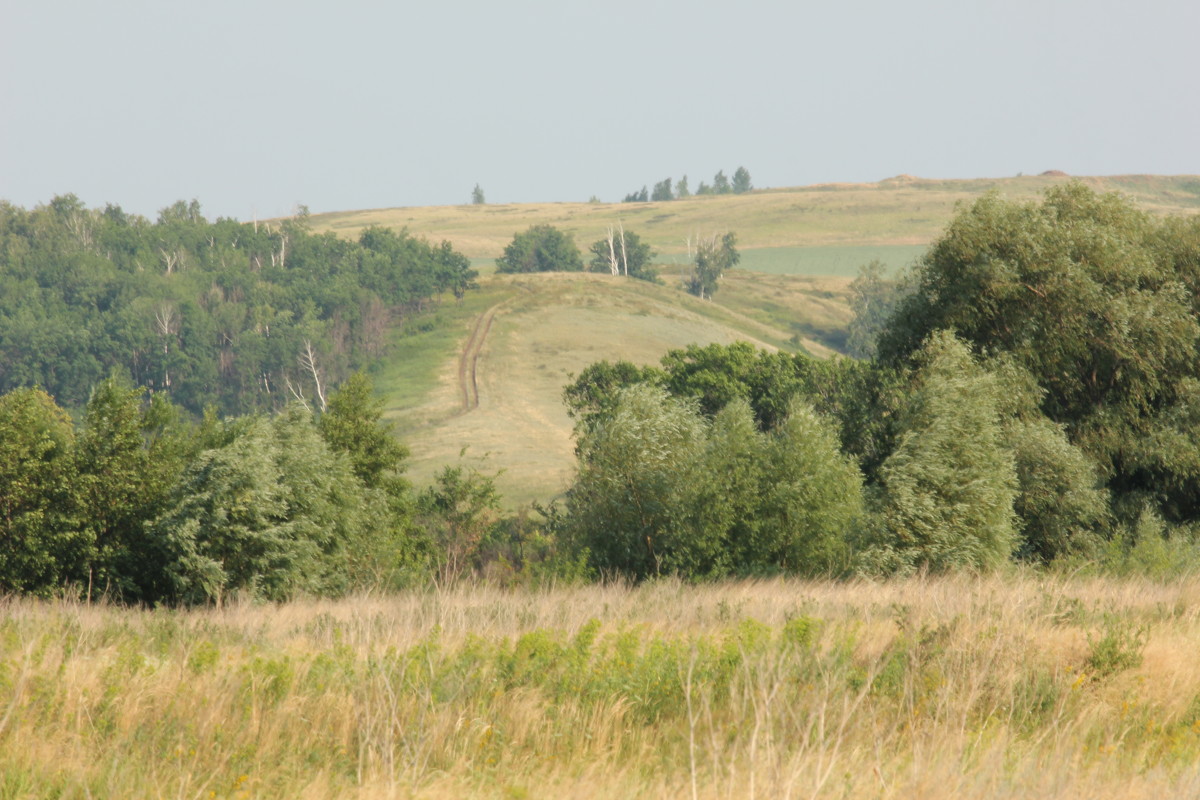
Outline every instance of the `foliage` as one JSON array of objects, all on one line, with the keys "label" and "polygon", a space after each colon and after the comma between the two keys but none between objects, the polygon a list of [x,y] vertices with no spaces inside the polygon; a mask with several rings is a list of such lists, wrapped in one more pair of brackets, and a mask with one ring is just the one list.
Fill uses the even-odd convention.
[{"label": "foliage", "polygon": [[873,358],[876,353],[876,340],[892,316],[905,291],[903,281],[890,280],[886,277],[884,264],[876,258],[859,268],[859,274],[850,285],[851,295],[850,303],[854,316],[848,327],[847,353],[856,358]]},{"label": "foliage", "polygon": [[685,497],[690,488],[703,452],[706,426],[693,406],[668,396],[663,389],[642,383],[621,391],[614,412],[579,443],[579,474],[568,495],[567,506],[577,543],[589,550],[595,567],[603,573],[619,572],[639,579],[670,571],[679,562],[701,560],[694,552],[715,553],[715,543],[689,541],[684,529]]},{"label": "foliage", "polygon": [[635,202],[648,202],[649,198],[647,187],[643,186],[640,191],[635,191],[625,196],[622,202],[628,203]]},{"label": "foliage", "polygon": [[661,387],[643,383],[621,391],[615,411],[581,437],[579,477],[569,493],[567,523],[600,572],[614,571],[639,579],[667,572],[693,578],[778,570],[810,574],[843,570],[848,561],[846,532],[856,525],[862,511],[861,476],[852,460],[840,454],[833,430],[804,405],[793,403],[778,428],[766,434],[758,429],[748,403],[739,398],[729,403],[708,423],[692,404],[670,397]]},{"label": "foliage", "polygon": [[348,460],[332,453],[318,433],[307,410],[292,405],[274,421],[259,416],[225,423],[217,436],[225,442],[200,453],[188,466],[174,489],[168,510],[152,524],[153,539],[160,543],[175,598],[187,602],[217,601],[238,592],[277,601],[300,593],[335,594],[347,588],[347,543],[352,540],[365,506],[361,484],[357,483]]},{"label": "foliage", "polygon": [[637,232],[621,230],[611,232],[612,238],[599,239],[590,246],[589,251],[592,257],[588,265],[589,270],[596,272],[610,272],[652,282],[658,282],[658,271],[653,268],[651,264],[656,254],[648,243],[643,242]]},{"label": "foliage", "polygon": [[41,389],[19,389],[0,396],[0,593],[48,594],[68,581],[80,580],[95,541],[75,523],[73,495],[75,481],[74,431],[69,417]]},{"label": "foliage", "polygon": [[659,202],[662,201],[670,201],[675,199],[672,189],[672,180],[668,177],[654,185],[650,198],[651,201]]},{"label": "foliage", "polygon": [[550,225],[534,225],[524,232],[516,234],[500,258],[496,260],[498,273],[525,273],[549,271],[581,271],[583,267],[582,259],[573,237]]},{"label": "foliage", "polygon": [[753,189],[751,178],[749,172],[743,167],[739,166],[733,176],[731,189],[733,193],[738,194],[744,193]]},{"label": "foliage", "polygon": [[161,595],[161,565],[150,556],[155,550],[145,534],[145,526],[165,510],[169,494],[189,459],[195,455],[196,442],[189,427],[181,421],[178,409],[170,405],[161,394],[145,399],[145,390],[132,388],[125,379],[113,376],[100,383],[91,395],[75,445],[76,479],[73,489],[81,514],[80,521],[93,548],[87,566],[88,588],[128,600],[151,599]]},{"label": "foliage", "polygon": [[681,199],[686,198],[691,195],[688,185],[688,179],[686,175],[684,175],[676,182],[674,191],[675,197]]},{"label": "foliage", "polygon": [[709,240],[701,240],[698,245],[692,272],[685,282],[686,290],[702,299],[711,299],[717,288],[719,280],[727,270],[735,268],[741,258],[736,248],[736,234],[730,232],[723,235],[719,241],[716,236]]},{"label": "foliage", "polygon": [[966,345],[947,332],[934,334],[919,353],[913,392],[901,412],[899,443],[880,469],[882,529],[866,561],[873,568],[904,571],[918,568],[939,571],[951,569],[988,570],[1006,563],[1018,543],[1013,507],[1018,489],[1013,455],[1004,447],[999,382],[975,363]]},{"label": "foliage", "polygon": [[163,210],[154,223],[112,205],[91,210],[71,194],[29,211],[0,202],[0,392],[40,384],[66,408],[82,409],[92,389],[115,370],[197,415],[209,404],[228,414],[280,408],[290,396],[289,384],[312,391],[313,376],[297,362],[310,344],[321,381],[333,383],[384,352],[392,319],[427,311],[444,292],[460,296],[475,285],[469,262],[445,243],[439,246],[381,228],[365,230],[357,242],[311,233],[304,212],[288,220],[250,224],[229,219],[205,220],[198,202],[179,202]]},{"label": "foliage", "polygon": [[472,191],[471,201],[473,205],[482,205],[486,204],[485,193],[477,182]]},{"label": "foliage", "polygon": [[723,170],[719,170],[713,178],[712,192],[716,194],[729,194],[732,190],[729,180],[725,175]]},{"label": "foliage", "polygon": [[437,475],[434,484],[421,491],[416,501],[420,521],[435,545],[437,578],[443,582],[454,582],[471,570],[482,566],[482,547],[489,530],[498,521],[500,500],[492,477],[472,468],[468,469],[460,466],[445,466]]},{"label": "foliage", "polygon": [[1047,192],[1042,203],[1014,203],[990,194],[959,214],[926,255],[915,277],[913,292],[904,299],[879,343],[882,359],[900,365],[932,331],[950,328],[980,352],[1010,355],[1045,391],[1039,407],[1051,421],[1063,425],[1070,441],[1096,462],[1116,504],[1136,507],[1147,498],[1160,504],[1171,521],[1200,517],[1200,444],[1196,437],[1200,328],[1194,268],[1200,248],[1194,222],[1156,221],[1119,195],[1099,195],[1075,182]]}]

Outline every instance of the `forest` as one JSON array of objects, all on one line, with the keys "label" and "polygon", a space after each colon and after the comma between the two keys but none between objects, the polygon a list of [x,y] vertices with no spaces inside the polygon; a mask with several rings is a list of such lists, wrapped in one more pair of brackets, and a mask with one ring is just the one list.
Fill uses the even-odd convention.
[{"label": "forest", "polygon": [[386,427],[363,368],[386,349],[389,329],[419,321],[445,295],[460,297],[474,284],[467,260],[449,248],[374,227],[352,242],[306,232],[303,215],[270,225],[204,221],[197,205],[176,204],[152,224],[112,208],[90,212],[69,196],[32,211],[3,207],[0,435],[0,590],[98,595],[136,603],[204,604],[241,594],[273,600],[485,577],[507,582],[791,575],[840,577],[995,571],[1019,562],[1043,569],[1178,572],[1195,566],[1200,515],[1200,218],[1153,217],[1125,198],[1069,183],[1029,203],[990,194],[962,209],[910,273],[891,277],[867,268],[856,282],[851,344],[861,357],[824,360],[736,344],[672,350],[658,366],[598,361],[563,390],[576,425],[577,473],[563,501],[505,516],[487,474],[447,465],[433,485],[417,490],[404,477],[406,451]]},{"label": "forest", "polygon": [[475,285],[468,260],[444,242],[438,245],[381,227],[364,230],[355,242],[309,232],[305,208],[287,220],[247,223],[222,218],[209,223],[197,201],[180,201],[161,211],[154,223],[113,205],[91,210],[70,194],[31,210],[0,202],[0,392],[37,385],[74,412],[83,408],[93,388],[115,371],[198,416],[210,405],[225,415],[279,409],[302,394],[318,403],[326,388],[384,355],[393,329],[416,324],[445,294],[460,298]]}]

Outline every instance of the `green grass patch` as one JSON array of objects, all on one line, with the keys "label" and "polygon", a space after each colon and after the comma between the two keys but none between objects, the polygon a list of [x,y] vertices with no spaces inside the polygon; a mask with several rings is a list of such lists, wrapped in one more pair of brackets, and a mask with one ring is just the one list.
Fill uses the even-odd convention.
[{"label": "green grass patch", "polygon": [[890,273],[898,272],[911,264],[925,252],[927,245],[867,245],[863,246],[827,246],[760,248],[743,250],[739,269],[771,274],[852,277],[857,275],[859,267],[875,260],[882,262]]}]

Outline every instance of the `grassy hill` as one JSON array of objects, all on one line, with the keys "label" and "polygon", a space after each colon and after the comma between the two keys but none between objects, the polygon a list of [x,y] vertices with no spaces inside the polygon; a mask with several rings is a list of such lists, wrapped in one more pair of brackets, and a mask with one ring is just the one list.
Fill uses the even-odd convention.
[{"label": "grassy hill", "polygon": [[951,219],[956,206],[993,189],[1015,198],[1033,198],[1054,185],[1077,179],[1097,190],[1123,192],[1152,213],[1200,213],[1200,176],[1127,176],[1070,178],[1059,174],[1010,178],[967,180],[934,180],[902,176],[867,184],[826,184],[803,187],[758,190],[744,195],[710,195],[667,202],[631,203],[542,203],[393,208],[313,215],[313,229],[352,236],[371,224],[403,228],[434,241],[447,240],[471,258],[489,261],[500,255],[513,234],[535,224],[551,224],[574,235],[581,248],[603,237],[608,225],[620,221],[654,247],[666,262],[684,260],[688,238],[732,230],[737,232],[744,259],[743,268],[757,271],[852,276],[858,265],[875,257],[898,267],[912,260]]},{"label": "grassy hill", "polygon": [[519,276],[497,275],[484,278],[481,292],[473,294],[460,306],[444,307],[439,322],[428,331],[399,339],[392,357],[375,374],[376,386],[386,399],[386,414],[412,450],[412,476],[418,484],[427,483],[441,466],[462,461],[489,471],[504,469],[497,482],[509,506],[553,498],[569,484],[573,463],[572,424],[560,400],[563,387],[588,364],[604,359],[656,363],[667,350],[692,344],[747,340],[770,349],[799,347],[826,356],[848,318],[846,279],[740,273],[728,277],[714,302],[701,301],[675,288],[604,275],[551,273]]},{"label": "grassy hill", "polygon": [[[562,387],[586,365],[602,359],[654,363],[670,348],[744,339],[769,348],[802,349],[825,356],[839,349],[849,317],[848,284],[860,265],[876,258],[895,268],[912,263],[952,217],[956,206],[991,190],[1028,199],[1070,178],[1047,175],[993,180],[939,181],[902,176],[871,184],[835,184],[637,204],[560,203],[384,209],[315,215],[313,229],[352,237],[369,224],[403,228],[434,241],[446,240],[475,260],[482,273],[482,289],[460,305],[447,305],[427,331],[397,339],[392,358],[378,369],[375,383],[386,399],[388,415],[413,451],[412,474],[417,483],[429,482],[436,469],[460,458],[490,471],[505,470],[497,481],[509,505],[553,498],[568,484],[573,466],[572,426],[560,401]],[[666,268],[666,286],[588,274],[495,275],[490,266],[516,232],[535,224],[552,224],[573,234],[582,249],[619,221],[657,249]],[[743,256],[742,268],[727,276],[713,302],[702,302],[679,291],[678,272],[687,261],[687,239],[735,230]],[[1122,191],[1152,213],[1200,213],[1200,177],[1125,176],[1079,179],[1100,191]]]}]

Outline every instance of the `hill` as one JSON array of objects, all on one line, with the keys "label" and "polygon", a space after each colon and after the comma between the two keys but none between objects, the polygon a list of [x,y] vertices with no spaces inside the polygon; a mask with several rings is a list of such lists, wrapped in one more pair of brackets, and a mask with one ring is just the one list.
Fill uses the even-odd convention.
[{"label": "hill", "polygon": [[1061,174],[968,180],[923,179],[904,175],[873,183],[844,183],[758,190],[742,195],[708,195],[667,202],[627,203],[545,203],[414,207],[351,211],[314,215],[310,220],[316,232],[331,231],[351,238],[370,224],[405,229],[434,241],[449,240],[457,250],[481,262],[497,257],[515,233],[535,224],[551,224],[574,235],[582,249],[603,236],[608,225],[621,221],[627,229],[634,230],[668,262],[686,261],[687,239],[730,230],[737,232],[746,270],[852,276],[860,263],[876,258],[899,267],[915,258],[952,217],[955,207],[994,189],[1012,198],[1033,198],[1052,186],[1076,179],[1099,191],[1120,191],[1154,214],[1200,214],[1200,176],[1152,176],[1072,177]]},{"label": "hill", "polygon": [[[422,333],[397,339],[392,358],[377,371],[376,382],[398,431],[413,450],[412,477],[425,484],[439,467],[459,458],[489,471],[504,470],[497,482],[509,505],[552,498],[568,484],[573,466],[572,425],[560,401],[563,386],[589,364],[602,359],[654,363],[670,348],[744,339],[768,348],[803,349],[823,357],[840,349],[849,317],[848,285],[858,266],[876,257],[897,268],[913,261],[951,218],[957,205],[994,189],[1013,197],[1031,197],[1070,178],[1051,175],[992,180],[934,181],[903,176],[872,184],[840,184],[693,198],[662,203],[600,204],[570,203],[409,208],[316,215],[312,227],[353,237],[368,224],[403,228],[435,241],[445,239],[482,266],[481,291],[440,312],[441,319]],[[551,224],[573,233],[584,247],[618,219],[658,249],[667,266],[666,286],[590,274],[493,275],[487,266],[516,232],[534,224]],[[671,264],[684,264],[688,237],[727,230],[738,232],[744,267],[727,276],[713,302],[702,302],[680,291]],[[1099,190],[1124,192],[1153,213],[1200,213],[1200,177],[1127,176],[1081,179]]]},{"label": "hill", "polygon": [[412,450],[411,475],[418,484],[427,483],[441,466],[462,461],[487,471],[504,470],[497,481],[507,504],[515,506],[533,500],[546,501],[566,488],[573,466],[572,424],[561,401],[562,388],[588,364],[604,359],[656,363],[666,351],[692,344],[747,340],[768,349],[803,347],[821,356],[835,352],[820,336],[833,340],[848,318],[845,279],[774,275],[733,274],[724,283],[715,302],[701,301],[673,287],[593,274],[544,273],[531,275],[497,275],[484,278],[482,289],[458,306],[445,308],[438,325],[425,332],[398,340],[393,356],[376,374],[376,386],[386,399],[386,415]]}]

